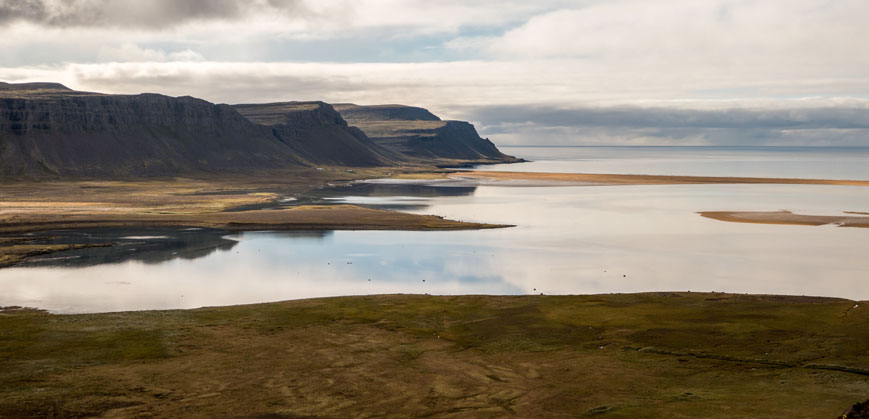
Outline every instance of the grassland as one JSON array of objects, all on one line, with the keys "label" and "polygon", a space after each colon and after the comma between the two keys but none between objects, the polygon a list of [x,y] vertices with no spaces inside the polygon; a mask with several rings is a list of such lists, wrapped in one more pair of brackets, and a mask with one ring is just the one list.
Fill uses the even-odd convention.
[{"label": "grassland", "polygon": [[0,318],[0,417],[371,417],[658,417],[675,418],[792,417],[833,418],[869,395],[869,314],[864,303],[839,299],[684,293],[654,293],[625,295],[559,296],[438,296],[404,295],[347,297],[216,308],[77,315],[53,315],[31,310],[6,310]]}]

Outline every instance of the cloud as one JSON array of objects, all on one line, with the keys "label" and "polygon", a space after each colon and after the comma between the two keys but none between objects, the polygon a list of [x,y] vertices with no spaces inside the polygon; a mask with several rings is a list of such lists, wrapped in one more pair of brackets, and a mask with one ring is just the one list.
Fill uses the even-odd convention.
[{"label": "cloud", "polygon": [[575,108],[569,109],[541,106],[509,106],[475,107],[464,109],[465,118],[480,122],[479,130],[485,135],[495,136],[500,144],[595,145],[816,145],[869,146],[869,101],[859,101],[845,105],[822,101],[808,104],[797,101],[776,104],[777,108],[765,107],[710,109],[688,109],[628,106]]},{"label": "cloud", "polygon": [[0,81],[59,81],[77,89],[115,93],[157,92],[177,96],[186,94],[226,103],[292,100],[320,100],[369,104],[392,102],[428,107],[444,117],[477,121],[483,132],[513,142],[717,142],[836,141],[867,144],[861,112],[869,96],[869,31],[864,18],[869,12],[869,3],[861,0],[706,0],[593,0],[529,2],[520,1],[328,0],[152,0],[0,0],[0,37],[7,41],[0,57]]},{"label": "cloud", "polygon": [[529,123],[550,126],[651,128],[703,128],[720,129],[743,128],[759,128],[788,130],[797,129],[869,129],[869,100],[852,106],[799,107],[800,103],[789,103],[790,107],[782,109],[746,108],[732,108],[708,110],[628,106],[581,108],[568,109],[545,106],[492,106],[472,108],[468,113],[472,118],[487,121],[491,124],[511,125]]},{"label": "cloud", "polygon": [[[262,2],[238,0],[158,0],[136,1],[100,0],[0,0],[0,21],[5,23],[26,22],[55,27],[81,27],[96,26],[154,28],[170,27],[193,20],[226,19],[238,18],[250,7],[263,6]],[[296,7],[296,2],[271,0],[267,4],[272,7],[291,8]]]},{"label": "cloud", "polygon": [[204,61],[205,59],[200,53],[188,49],[167,53],[161,49],[142,48],[132,43],[125,43],[116,47],[102,47],[99,52],[98,56],[100,61],[107,62],[154,62],[177,61],[189,62],[190,61]]},{"label": "cloud", "polygon": [[481,1],[474,4],[456,0],[434,2],[419,0],[153,0],[0,0],[0,23],[26,22],[43,26],[66,28],[97,27],[163,29],[190,22],[215,20],[240,21],[244,24],[255,23],[248,20],[254,19],[260,23],[277,21],[282,22],[304,20],[333,30],[343,28],[407,27],[422,32],[453,30],[463,25],[486,26],[518,21],[528,15],[559,5],[569,4],[569,1],[552,0],[529,4],[519,1]]}]

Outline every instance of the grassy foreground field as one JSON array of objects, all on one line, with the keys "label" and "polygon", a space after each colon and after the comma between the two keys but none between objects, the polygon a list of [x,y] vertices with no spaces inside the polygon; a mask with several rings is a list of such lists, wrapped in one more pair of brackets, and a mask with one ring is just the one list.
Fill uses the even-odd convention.
[{"label": "grassy foreground field", "polygon": [[0,319],[0,417],[302,417],[609,417],[726,418],[741,417],[834,418],[869,394],[869,314],[863,303],[839,299],[692,293],[651,293],[627,295],[557,296],[443,296],[397,295],[317,299],[232,307],[79,315],[53,315],[31,310],[5,310]]}]

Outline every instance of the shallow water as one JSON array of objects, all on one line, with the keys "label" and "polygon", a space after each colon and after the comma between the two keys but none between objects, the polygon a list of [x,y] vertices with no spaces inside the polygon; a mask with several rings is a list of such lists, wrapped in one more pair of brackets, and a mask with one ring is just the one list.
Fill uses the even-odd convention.
[{"label": "shallow water", "polygon": [[[192,307],[262,302],[308,297],[384,293],[481,294],[562,294],[686,290],[833,296],[869,300],[869,258],[865,257],[869,236],[867,229],[726,223],[700,217],[697,210],[789,210],[811,214],[839,214],[843,211],[869,211],[869,189],[850,186],[787,185],[690,185],[546,187],[452,186],[403,182],[398,185],[358,185],[320,193],[318,198],[333,202],[350,202],[472,221],[513,224],[518,227],[494,230],[446,232],[343,231],[331,232],[259,232],[229,235],[216,231],[91,231],[95,241],[115,237],[150,246],[144,252],[103,248],[62,254],[66,259],[39,261],[28,266],[0,270],[0,304],[42,307],[55,312],[83,312]],[[569,165],[571,160],[551,160],[552,164]]]}]

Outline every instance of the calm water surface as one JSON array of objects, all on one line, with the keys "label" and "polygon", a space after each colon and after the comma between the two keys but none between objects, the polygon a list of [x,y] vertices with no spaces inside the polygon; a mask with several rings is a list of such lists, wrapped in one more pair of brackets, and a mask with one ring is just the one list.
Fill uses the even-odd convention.
[{"label": "calm water surface", "polygon": [[680,175],[768,177],[816,178],[869,180],[869,147],[501,147],[503,152],[533,161],[511,165],[485,166],[478,170],[503,170],[548,172]]},{"label": "calm water surface", "polygon": [[[85,312],[192,307],[260,302],[309,297],[385,293],[480,294],[564,294],[678,290],[817,295],[869,300],[869,230],[855,228],[788,226],[727,223],[699,217],[697,210],[788,210],[813,214],[839,214],[843,211],[869,211],[869,190],[860,187],[797,185],[698,185],[545,187],[459,186],[406,182],[395,185],[363,184],[323,192],[317,199],[333,202],[348,202],[465,220],[513,224],[518,227],[496,230],[449,232],[328,231],[320,232],[259,232],[231,235],[215,230],[162,230],[54,232],[62,241],[67,234],[89,235],[94,242],[115,241],[122,245],[106,249],[90,249],[40,258],[27,266],[0,270],[0,304],[42,307],[55,312]],[[825,150],[817,154],[783,149],[781,157],[766,149],[746,161],[740,172],[716,173],[744,150],[684,150],[692,155],[682,166],[653,158],[662,152],[619,148],[507,148],[509,153],[539,160],[524,165],[524,170],[589,172],[588,167],[599,167],[601,172],[848,178],[869,179],[869,155],[864,151]],[[758,162],[780,161],[777,171]],[[805,174],[796,170],[801,164],[811,168]],[[518,164],[494,169],[518,170]]]}]

